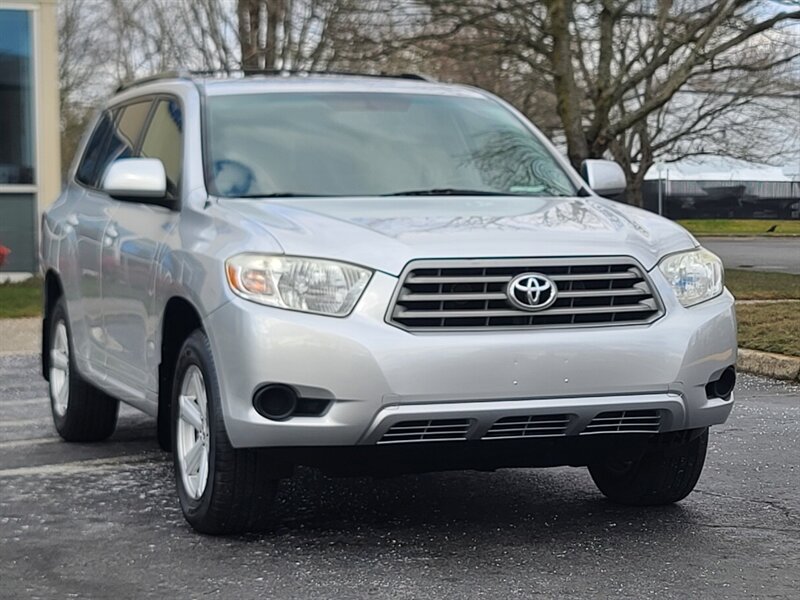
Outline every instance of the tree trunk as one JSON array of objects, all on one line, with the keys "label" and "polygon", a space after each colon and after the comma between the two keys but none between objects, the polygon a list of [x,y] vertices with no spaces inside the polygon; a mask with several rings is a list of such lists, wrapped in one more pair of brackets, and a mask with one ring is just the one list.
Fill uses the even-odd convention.
[{"label": "tree trunk", "polygon": [[553,42],[550,58],[553,72],[557,111],[562,123],[567,142],[567,153],[570,161],[576,169],[580,169],[581,164],[589,155],[587,140],[583,129],[580,96],[573,67],[572,44],[572,36],[569,29],[572,11],[572,0],[549,0],[547,4],[549,15],[549,27]]},{"label": "tree trunk", "polygon": [[238,26],[238,30],[241,52],[241,63],[243,69],[261,69],[259,51],[259,36],[260,10],[261,0],[238,0],[237,8]]},{"label": "tree trunk", "polygon": [[642,190],[646,173],[654,164],[652,157],[648,152],[648,156],[639,163],[637,172],[632,172],[632,170],[626,169],[626,176],[628,184],[625,195],[626,203],[639,207],[644,207]]},{"label": "tree trunk", "polygon": [[278,33],[279,25],[282,19],[282,9],[283,0],[266,0],[266,35],[264,51],[264,68],[269,69],[278,69],[283,66],[278,64],[278,59],[281,54],[278,50]]},{"label": "tree trunk", "polygon": [[642,187],[643,181],[636,176],[634,176],[632,180],[629,180],[625,193],[625,199],[626,203],[634,206],[641,207],[643,206],[643,202]]}]

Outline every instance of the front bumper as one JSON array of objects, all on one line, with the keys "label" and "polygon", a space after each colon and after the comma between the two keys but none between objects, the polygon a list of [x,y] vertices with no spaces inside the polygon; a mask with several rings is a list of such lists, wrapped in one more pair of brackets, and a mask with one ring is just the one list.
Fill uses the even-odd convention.
[{"label": "front bumper", "polygon": [[[469,424],[462,439],[480,439],[497,419],[514,416],[569,415],[569,427],[563,435],[584,435],[586,427],[599,414],[612,411],[657,410],[660,432],[700,428],[725,422],[734,402],[706,396],[705,385],[736,361],[736,328],[732,296],[728,293],[687,310],[678,304],[665,281],[654,275],[652,280],[665,304],[666,315],[650,325],[569,329],[413,334],[389,325],[383,319],[397,279],[377,272],[354,313],[342,319],[276,309],[235,298],[209,315],[205,321],[215,357],[227,431],[235,447],[343,446],[377,444],[391,427],[401,422],[464,418]],[[332,400],[328,411],[317,417],[298,416],[277,423],[259,415],[252,406],[253,391],[268,382],[290,385],[302,396]]]}]

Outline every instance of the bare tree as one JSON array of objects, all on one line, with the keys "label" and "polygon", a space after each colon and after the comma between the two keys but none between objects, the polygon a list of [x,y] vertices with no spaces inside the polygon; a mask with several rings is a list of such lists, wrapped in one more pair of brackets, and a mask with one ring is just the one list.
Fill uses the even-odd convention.
[{"label": "bare tree", "polygon": [[[729,123],[746,106],[754,105],[779,78],[780,69],[800,57],[797,47],[786,42],[787,32],[772,36],[783,23],[800,19],[800,7],[791,3],[777,10],[760,0],[499,0],[492,2],[476,0],[422,0],[414,3],[386,0],[396,18],[406,23],[407,36],[388,38],[377,28],[370,41],[379,52],[408,52],[410,47],[430,56],[443,46],[442,61],[457,56],[465,63],[493,53],[509,77],[525,83],[516,87],[516,104],[523,89],[539,103],[550,100],[569,159],[577,168],[587,158],[600,158],[610,153],[622,163],[631,182],[629,200],[640,203],[639,184],[656,157],[682,147],[723,123]],[[530,107],[520,106],[530,114]]]},{"label": "bare tree", "polygon": [[798,81],[799,37],[782,25],[800,20],[800,8],[795,1],[737,0],[66,0],[60,1],[62,102],[64,106],[65,160],[74,144],[88,105],[122,81],[172,68],[310,70],[334,69],[381,72],[417,71],[486,88],[513,102],[562,144],[576,168],[584,159],[612,156],[622,164],[630,181],[629,200],[638,204],[643,176],[654,161],[711,151],[762,159],[782,147],[769,126],[771,118],[797,124],[795,103],[786,81]]},{"label": "bare tree", "polygon": [[243,69],[292,70],[319,70],[327,68],[341,58],[340,53],[347,45],[360,12],[358,0],[238,0],[237,9],[239,38],[241,50],[241,63]]},{"label": "bare tree", "polygon": [[58,8],[59,30],[59,73],[61,116],[61,140],[62,172],[67,169],[97,98],[94,83],[98,69],[107,62],[109,58],[96,15],[91,10],[91,3],[86,0],[70,0],[60,2]]}]

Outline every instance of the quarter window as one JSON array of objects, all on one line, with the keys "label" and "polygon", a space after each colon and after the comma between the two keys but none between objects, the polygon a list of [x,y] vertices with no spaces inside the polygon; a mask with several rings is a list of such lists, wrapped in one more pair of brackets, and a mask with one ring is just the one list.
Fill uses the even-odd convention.
[{"label": "quarter window", "polygon": [[104,112],[101,116],[88,142],[76,174],[77,180],[89,186],[95,186],[97,181],[98,173],[100,165],[104,158],[104,151],[111,133],[112,127],[112,121],[109,112]]},{"label": "quarter window", "polygon": [[91,187],[101,187],[103,175],[110,163],[117,159],[133,157],[137,142],[152,105],[151,100],[131,104],[116,110],[112,113],[104,112],[97,125],[87,145],[83,158],[76,175],[77,180]]},{"label": "quarter window", "polygon": [[168,193],[169,197],[176,197],[181,178],[182,166],[182,117],[179,104],[174,100],[159,100],[143,140],[140,153],[142,157],[161,159],[166,172]]},{"label": "quarter window", "polygon": [[133,157],[136,145],[150,110],[152,102],[149,100],[124,106],[120,109],[113,135],[106,156],[106,160],[101,174],[109,164],[115,160]]}]

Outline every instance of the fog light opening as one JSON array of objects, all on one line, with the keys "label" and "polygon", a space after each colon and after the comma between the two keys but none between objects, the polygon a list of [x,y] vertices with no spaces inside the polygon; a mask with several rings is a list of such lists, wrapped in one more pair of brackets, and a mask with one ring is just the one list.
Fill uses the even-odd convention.
[{"label": "fog light opening", "polygon": [[254,394],[253,401],[254,407],[259,414],[269,419],[279,421],[287,419],[292,416],[297,406],[297,395],[292,388],[282,385],[273,384],[262,387]]},{"label": "fog light opening", "polygon": [[724,370],[716,380],[709,382],[706,386],[706,393],[708,398],[720,398],[726,400],[730,399],[736,380],[736,374],[734,366],[729,366]]}]

